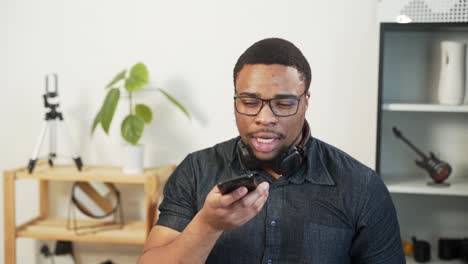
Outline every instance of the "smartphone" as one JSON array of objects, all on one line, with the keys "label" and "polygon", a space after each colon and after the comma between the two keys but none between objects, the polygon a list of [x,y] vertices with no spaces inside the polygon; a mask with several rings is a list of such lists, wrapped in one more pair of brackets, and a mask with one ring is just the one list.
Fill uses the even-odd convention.
[{"label": "smartphone", "polygon": [[237,177],[226,180],[218,183],[217,185],[219,189],[222,194],[226,194],[231,192],[240,187],[243,186],[247,188],[249,192],[256,189],[256,188],[259,183],[256,176],[252,173],[247,173],[247,174]]}]

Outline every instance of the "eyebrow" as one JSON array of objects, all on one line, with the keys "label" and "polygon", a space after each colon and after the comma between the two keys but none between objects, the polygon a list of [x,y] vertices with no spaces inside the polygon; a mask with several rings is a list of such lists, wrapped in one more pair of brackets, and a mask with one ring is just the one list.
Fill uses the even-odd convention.
[{"label": "eyebrow", "polygon": [[[273,98],[297,98],[298,96],[291,94],[277,94],[272,97]],[[243,92],[238,95],[240,96],[251,97],[260,98],[259,94],[257,93]]]}]

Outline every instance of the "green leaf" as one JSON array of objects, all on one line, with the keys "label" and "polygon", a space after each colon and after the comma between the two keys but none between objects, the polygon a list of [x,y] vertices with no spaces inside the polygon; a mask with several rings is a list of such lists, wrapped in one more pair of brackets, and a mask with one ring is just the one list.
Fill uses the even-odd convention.
[{"label": "green leaf", "polygon": [[183,106],[172,96],[164,90],[160,88],[157,89],[162,93],[176,106],[190,119],[190,115],[184,106]]},{"label": "green leaf", "polygon": [[108,134],[109,128],[115,112],[118,102],[120,98],[120,90],[116,88],[111,88],[107,94],[99,115],[100,115],[100,122],[105,133]]},{"label": "green leaf", "polygon": [[93,134],[97,126],[101,121],[101,110],[100,110],[95,117],[94,121],[93,122],[91,133],[92,134]]},{"label": "green leaf", "polygon": [[144,63],[137,63],[131,68],[129,76],[126,80],[125,83],[125,87],[128,92],[131,92],[139,90],[143,88],[143,86],[147,84],[149,80],[149,76],[147,68]]},{"label": "green leaf", "polygon": [[150,123],[152,120],[152,112],[150,108],[147,105],[143,104],[138,104],[135,106],[135,110],[136,114],[137,115],[143,118],[145,123]]},{"label": "green leaf", "polygon": [[121,127],[121,133],[123,138],[128,142],[134,145],[136,145],[141,137],[143,133],[144,126],[144,122],[143,118],[137,115],[135,115],[129,114],[124,120]]},{"label": "green leaf", "polygon": [[125,69],[123,70],[115,76],[113,80],[105,87],[108,88],[109,88],[119,81],[125,78],[125,75],[127,70]]}]

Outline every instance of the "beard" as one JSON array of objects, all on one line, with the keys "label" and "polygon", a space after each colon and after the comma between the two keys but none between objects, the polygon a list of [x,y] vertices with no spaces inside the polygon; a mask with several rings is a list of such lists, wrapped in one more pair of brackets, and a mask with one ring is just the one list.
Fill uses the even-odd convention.
[{"label": "beard", "polygon": [[255,153],[253,150],[253,148],[250,144],[246,144],[249,151],[255,158],[256,159],[259,166],[264,167],[274,168],[275,167],[277,163],[279,158],[288,150],[289,146],[290,145],[283,145],[277,152],[277,154],[270,158],[259,158]]}]

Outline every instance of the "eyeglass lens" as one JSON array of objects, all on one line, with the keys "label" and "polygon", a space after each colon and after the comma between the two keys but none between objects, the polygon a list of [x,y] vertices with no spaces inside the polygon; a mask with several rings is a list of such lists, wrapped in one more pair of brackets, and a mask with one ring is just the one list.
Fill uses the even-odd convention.
[{"label": "eyeglass lens", "polygon": [[298,105],[299,99],[297,98],[277,98],[266,100],[258,98],[252,97],[235,97],[235,106],[237,111],[242,114],[247,115],[257,115],[265,104],[269,104],[270,107],[273,113],[278,116],[290,116],[296,114],[298,109],[299,103]]}]

